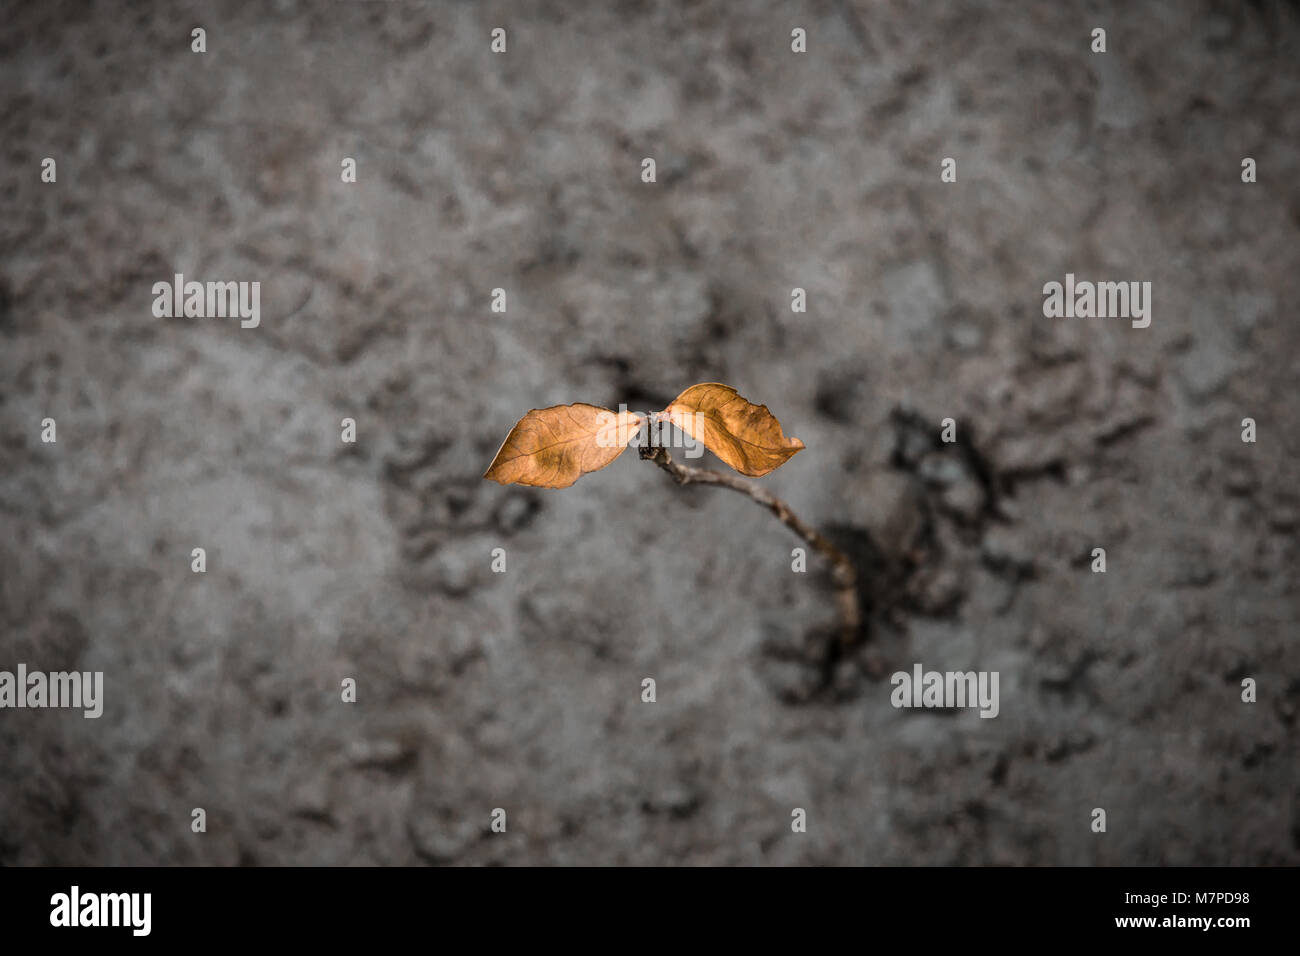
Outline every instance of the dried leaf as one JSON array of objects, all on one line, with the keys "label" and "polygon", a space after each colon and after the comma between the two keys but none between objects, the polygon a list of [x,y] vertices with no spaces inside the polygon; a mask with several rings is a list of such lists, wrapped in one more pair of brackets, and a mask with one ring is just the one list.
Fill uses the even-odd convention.
[{"label": "dried leaf", "polygon": [[799,439],[785,436],[779,421],[762,405],[754,405],[739,395],[734,388],[718,383],[705,383],[690,387],[678,396],[663,413],[678,427],[702,443],[723,461],[739,472],[752,477],[765,475],[781,465],[805,446]]},{"label": "dried leaf", "polygon": [[570,486],[583,474],[604,468],[620,455],[640,427],[641,418],[625,411],[617,413],[594,405],[579,403],[531,410],[510,431],[484,477],[505,484],[516,483],[541,487],[561,488]]}]

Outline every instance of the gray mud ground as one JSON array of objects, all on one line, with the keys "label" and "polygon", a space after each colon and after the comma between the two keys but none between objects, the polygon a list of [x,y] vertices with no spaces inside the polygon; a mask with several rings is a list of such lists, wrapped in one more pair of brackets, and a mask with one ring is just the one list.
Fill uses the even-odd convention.
[{"label": "gray mud ground", "polygon": [[[4,215],[0,223],[0,667],[104,671],[106,711],[0,710],[0,864],[493,863],[1156,864],[1299,863],[1296,432],[1300,373],[1300,13],[1293,3],[369,3],[28,3],[12,10],[0,40]],[[867,572],[868,641],[847,657],[829,650],[830,590],[819,564],[791,573],[792,535],[739,494],[675,485],[633,452],[564,492],[501,487],[480,477],[511,424],[529,408],[576,401],[649,409],[698,381],[725,381],[772,410],[808,448],[762,482],[857,553]],[[999,671],[1000,715],[897,709],[870,664]],[[1065,276],[1153,282],[1152,324],[1043,317],[1041,288]],[[151,286],[180,272],[196,280],[261,281],[261,327],[218,318],[154,319]],[[508,53],[489,52],[492,27],[508,28]],[[957,444],[937,442],[942,418],[959,422]],[[1108,29],[1108,53],[1089,52],[1092,27]],[[357,158],[358,183],[340,182],[341,158]],[[808,30],[808,54],[789,51],[794,26]],[[938,181],[945,156],[958,159],[958,183]],[[341,418],[357,419],[357,444],[340,442]],[[658,183],[639,181],[644,156],[657,158]],[[57,158],[57,184],[39,181],[44,156]],[[190,572],[191,548],[207,549],[207,573]],[[207,53],[190,52],[192,27],[207,29]],[[1092,548],[1107,549],[1108,573],[1091,573]],[[807,314],[789,309],[794,286],[808,290]],[[506,315],[488,309],[495,287],[508,290]],[[1258,183],[1240,181],[1244,156],[1258,161]],[[488,832],[496,807],[508,811],[507,833]],[[57,444],[40,441],[44,417],[57,420]],[[642,678],[657,680],[657,703],[641,702]],[[1107,833],[1091,832],[1093,807],[1107,810]],[[206,809],[207,833],[190,832],[193,808]],[[358,702],[341,702],[343,678],[356,678]],[[507,549],[507,573],[490,572],[495,547]]]}]

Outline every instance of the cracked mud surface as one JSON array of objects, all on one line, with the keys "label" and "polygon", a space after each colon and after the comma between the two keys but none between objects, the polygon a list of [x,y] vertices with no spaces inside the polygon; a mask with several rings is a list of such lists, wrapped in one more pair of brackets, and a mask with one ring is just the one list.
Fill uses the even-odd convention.
[{"label": "cracked mud surface", "polygon": [[[526,15],[453,3],[31,4],[15,12],[0,42],[6,217],[0,225],[0,665],[104,671],[106,712],[0,711],[0,864],[491,863],[1300,864],[1296,440],[1300,280],[1300,14],[1292,3],[1041,5],[1031,17],[1003,5],[748,4],[745,17],[708,3],[542,4]],[[480,477],[508,429],[527,409],[574,401],[657,409],[695,381],[724,381],[769,407],[808,448],[762,482],[858,558],[869,639],[847,654],[834,645],[824,568],[791,574],[792,535],[751,502],[724,490],[678,486],[632,453],[563,492],[498,487]],[[1041,288],[1065,275],[1153,282],[1153,324],[1043,318]],[[894,710],[884,670],[998,670],[1001,713]],[[173,276],[262,282],[262,323],[152,317],[150,287]],[[1106,25],[1111,53],[1089,54],[1088,30]],[[498,20],[511,31],[506,57],[487,51]],[[808,29],[809,54],[789,54],[790,26]],[[958,183],[938,182],[942,156],[958,158]],[[193,25],[208,29],[208,53],[188,52]],[[508,810],[508,833],[487,833],[492,808]],[[39,182],[45,155],[58,156],[58,184]],[[640,183],[641,157],[657,157],[658,183]],[[358,159],[358,183],[339,182],[343,156]],[[338,441],[343,416],[357,419],[358,443]],[[790,833],[791,808],[808,810],[808,833]],[[1259,183],[1239,181],[1245,155],[1259,161]],[[44,416],[58,420],[58,444],[39,441]],[[190,833],[191,808],[206,808],[208,833]],[[790,313],[793,286],[807,289],[808,313]],[[1092,807],[1107,809],[1108,833],[1090,832]],[[207,548],[207,574],[189,571],[194,546]],[[488,310],[493,288],[508,290],[507,314]],[[944,417],[957,420],[957,444],[937,440]],[[358,680],[357,704],[339,702],[345,676]],[[1107,549],[1107,574],[1090,572],[1092,548]],[[1258,703],[1239,701],[1244,677],[1258,681]],[[1239,440],[1245,416],[1258,421],[1258,443]],[[642,678],[657,680],[657,703],[640,702]],[[495,547],[507,549],[508,573],[490,572]]]}]

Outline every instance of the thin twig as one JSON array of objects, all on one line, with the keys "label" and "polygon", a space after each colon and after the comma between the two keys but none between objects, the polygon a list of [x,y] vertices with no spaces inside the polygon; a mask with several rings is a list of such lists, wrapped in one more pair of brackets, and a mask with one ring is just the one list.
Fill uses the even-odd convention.
[{"label": "thin twig", "polygon": [[846,648],[856,643],[860,635],[861,618],[856,585],[857,573],[853,562],[821,534],[797,517],[785,502],[756,484],[725,473],[686,466],[675,462],[665,447],[643,445],[638,449],[641,458],[652,461],[666,471],[679,485],[700,484],[726,487],[744,494],[774,513],[778,519],[830,561],[840,621],[840,639]]}]

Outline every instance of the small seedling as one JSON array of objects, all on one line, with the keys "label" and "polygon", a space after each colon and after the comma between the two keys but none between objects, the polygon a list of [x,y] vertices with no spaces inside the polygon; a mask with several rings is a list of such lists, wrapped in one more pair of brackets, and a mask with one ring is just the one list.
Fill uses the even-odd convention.
[{"label": "small seedling", "polygon": [[[669,422],[709,449],[728,466],[749,477],[761,477],[776,469],[805,447],[799,439],[785,436],[780,422],[762,405],[752,404],[727,385],[706,382],[686,389],[662,411],[643,415],[581,403],[531,410],[512,428],[483,477],[505,484],[515,483],[548,488],[567,488],[583,475],[612,464],[642,427],[656,428],[662,422]],[[639,456],[660,466],[680,485],[697,484],[721,486],[744,493],[763,506],[830,561],[840,620],[840,638],[846,646],[858,640],[861,622],[856,587],[856,570],[847,556],[794,514],[787,504],[755,483],[722,472],[685,466],[673,460],[663,444],[640,442]]]}]

